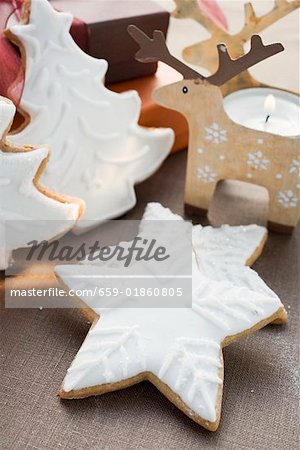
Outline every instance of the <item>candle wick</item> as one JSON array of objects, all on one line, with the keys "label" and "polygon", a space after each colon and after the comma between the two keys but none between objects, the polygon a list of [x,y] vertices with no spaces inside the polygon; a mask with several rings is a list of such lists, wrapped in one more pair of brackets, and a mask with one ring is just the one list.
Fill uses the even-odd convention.
[{"label": "candle wick", "polygon": [[267,115],[265,121],[265,123],[267,123],[270,117],[270,115]]}]

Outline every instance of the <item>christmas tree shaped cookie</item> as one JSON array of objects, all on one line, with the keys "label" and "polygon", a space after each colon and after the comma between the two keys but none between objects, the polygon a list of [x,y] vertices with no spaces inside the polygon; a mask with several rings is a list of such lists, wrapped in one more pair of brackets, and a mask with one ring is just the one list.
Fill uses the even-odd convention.
[{"label": "christmas tree shaped cookie", "polygon": [[[111,276],[116,267],[117,260],[102,263],[86,261],[78,266],[57,266],[55,270],[60,279],[70,288],[81,292],[80,301],[85,304],[85,311],[88,317],[93,319],[93,325],[67,373],[60,391],[60,396],[67,399],[84,397],[103,393],[127,387],[143,380],[149,380],[172,402],[192,419],[209,430],[217,430],[220,420],[224,371],[222,352],[223,347],[261,328],[275,319],[285,317],[284,307],[277,296],[253,290],[244,285],[238,285],[225,279],[215,280],[207,276],[201,268],[193,250],[192,273],[192,307],[188,308],[145,308],[141,297],[135,296],[133,306],[127,298],[121,307],[102,307],[106,297],[88,296],[89,289],[100,288],[103,284],[104,277]],[[157,205],[151,205],[144,216],[144,220],[180,220],[181,218]],[[263,230],[249,231],[248,238],[247,251],[237,251],[243,257],[238,259],[241,266],[246,253],[254,251],[259,243],[257,239]],[[180,238],[174,235],[174,240]],[[222,229],[219,234],[224,235]],[[240,239],[236,239],[237,246]]]},{"label": "christmas tree shaped cookie", "polygon": [[118,217],[135,205],[134,184],[145,180],[159,167],[170,151],[174,138],[172,129],[149,130],[137,125],[141,103],[136,92],[117,94],[105,88],[103,81],[107,68],[107,61],[92,58],[84,53],[76,44],[69,33],[72,18],[70,14],[55,11],[47,0],[26,0],[23,15],[23,23],[13,26],[6,32],[8,37],[21,48],[26,71],[24,90],[20,107],[29,115],[26,127],[11,138],[14,143],[30,142],[37,145],[47,142],[53,150],[53,155],[42,177],[42,181],[49,187],[83,199],[86,204],[86,211],[83,219],[77,223],[75,231],[80,232],[106,219]]},{"label": "christmas tree shaped cookie", "polygon": [[83,204],[80,200],[72,199],[49,191],[38,183],[49,156],[49,150],[45,145],[37,148],[26,146],[22,148],[14,147],[5,139],[15,113],[15,106],[8,100],[0,96],[0,221],[0,271],[8,267],[12,252],[16,248],[26,247],[27,243],[33,240],[41,241],[50,240],[63,234],[72,228],[84,209]]}]

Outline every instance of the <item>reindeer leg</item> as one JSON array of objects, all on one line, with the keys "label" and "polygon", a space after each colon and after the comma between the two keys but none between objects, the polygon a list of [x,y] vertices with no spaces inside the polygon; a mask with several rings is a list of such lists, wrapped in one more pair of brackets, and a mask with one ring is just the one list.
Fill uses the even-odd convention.
[{"label": "reindeer leg", "polygon": [[184,206],[184,211],[186,216],[189,217],[197,217],[206,216],[208,211],[207,209],[204,209],[190,205],[190,204],[185,203]]},{"label": "reindeer leg", "polygon": [[204,182],[192,184],[188,176],[187,178],[185,193],[185,214],[192,216],[201,216],[206,215],[210,205],[217,185],[217,181],[209,182],[206,183]]}]

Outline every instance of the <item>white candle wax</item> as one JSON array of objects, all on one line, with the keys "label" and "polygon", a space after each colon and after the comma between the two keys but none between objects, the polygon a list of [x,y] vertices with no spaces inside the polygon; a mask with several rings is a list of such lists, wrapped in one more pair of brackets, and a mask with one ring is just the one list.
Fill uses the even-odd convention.
[{"label": "white candle wax", "polygon": [[230,118],[235,122],[250,128],[284,136],[300,136],[300,98],[296,95],[278,89],[264,88],[250,88],[248,89],[240,90],[228,95],[224,99],[224,108]]}]

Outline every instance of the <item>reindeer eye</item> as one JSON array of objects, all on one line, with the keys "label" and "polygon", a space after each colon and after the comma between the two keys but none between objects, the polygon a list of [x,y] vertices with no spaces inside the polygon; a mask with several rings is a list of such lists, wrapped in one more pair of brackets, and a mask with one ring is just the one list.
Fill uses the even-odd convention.
[{"label": "reindeer eye", "polygon": [[184,94],[188,93],[188,87],[186,86],[185,85],[182,89],[182,91]]}]

